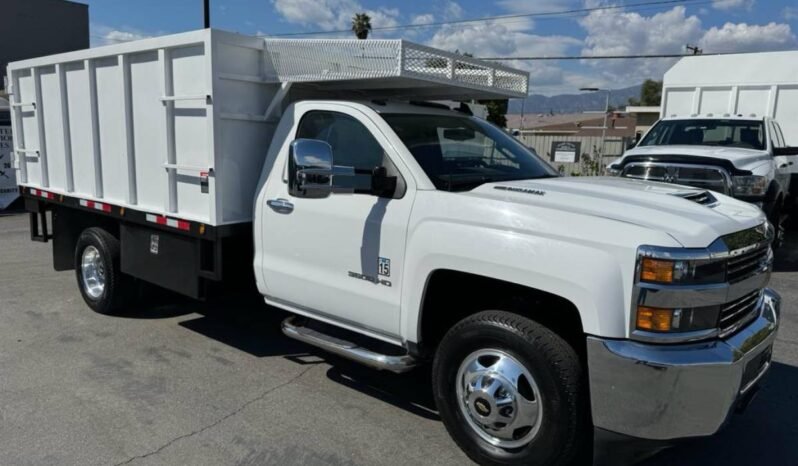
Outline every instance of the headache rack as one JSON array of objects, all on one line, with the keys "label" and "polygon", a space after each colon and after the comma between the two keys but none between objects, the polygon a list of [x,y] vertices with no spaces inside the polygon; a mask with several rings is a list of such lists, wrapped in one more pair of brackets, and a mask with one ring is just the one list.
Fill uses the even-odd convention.
[{"label": "headache rack", "polygon": [[424,46],[403,40],[311,39],[264,39],[265,78],[273,82],[314,83],[316,88],[323,88],[325,92],[339,90],[357,90],[370,97],[427,99],[480,99],[518,97],[526,97],[528,89],[528,73],[493,63]]}]

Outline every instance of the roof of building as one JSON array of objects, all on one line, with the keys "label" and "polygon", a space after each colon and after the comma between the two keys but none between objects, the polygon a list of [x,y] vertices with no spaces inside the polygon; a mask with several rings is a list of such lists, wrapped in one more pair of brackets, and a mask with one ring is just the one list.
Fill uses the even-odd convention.
[{"label": "roof of building", "polygon": [[627,106],[625,109],[626,113],[632,113],[636,114],[645,113],[654,113],[658,114],[662,111],[660,106]]},{"label": "roof of building", "polygon": [[[548,116],[540,120],[533,120],[532,125],[525,118],[523,131],[535,134],[547,133],[554,134],[566,134],[576,136],[602,136],[603,115],[589,114],[572,114],[570,115],[556,115],[552,117],[567,117],[565,118],[552,118]],[[635,135],[636,118],[625,113],[615,112],[608,116],[606,136],[611,137],[631,137]],[[520,128],[520,119],[516,120],[519,124],[513,126],[511,118],[518,115],[507,115],[509,128]]]},{"label": "roof of building", "polygon": [[510,114],[506,115],[507,121],[507,127],[511,128],[526,129],[531,129],[550,126],[551,125],[573,123],[590,120],[595,118],[595,114],[575,113],[571,114],[527,114],[523,116],[523,128],[522,125],[522,116],[517,114]]}]

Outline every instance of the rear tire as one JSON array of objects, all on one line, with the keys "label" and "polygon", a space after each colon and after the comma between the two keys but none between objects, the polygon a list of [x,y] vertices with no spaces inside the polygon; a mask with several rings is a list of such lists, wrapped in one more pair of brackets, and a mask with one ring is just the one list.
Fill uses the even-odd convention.
[{"label": "rear tire", "polygon": [[449,433],[464,452],[477,463],[486,465],[571,465],[590,457],[590,425],[586,379],[578,354],[565,340],[544,326],[516,314],[500,311],[486,311],[467,317],[450,329],[437,349],[433,365],[433,390],[440,414]]},{"label": "rear tire", "polygon": [[77,282],[82,296],[87,305],[95,311],[102,314],[116,314],[120,312],[131,289],[131,279],[120,272],[120,249],[119,240],[106,231],[100,228],[92,227],[83,231],[77,241],[74,260]]}]

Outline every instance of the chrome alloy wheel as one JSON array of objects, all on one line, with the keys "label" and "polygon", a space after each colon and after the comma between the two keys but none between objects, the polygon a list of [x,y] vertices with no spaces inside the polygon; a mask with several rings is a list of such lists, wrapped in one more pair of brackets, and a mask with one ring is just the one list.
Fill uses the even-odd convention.
[{"label": "chrome alloy wheel", "polygon": [[82,253],[81,264],[81,275],[84,289],[91,298],[97,299],[103,294],[105,287],[105,269],[98,249],[93,246],[87,246]]},{"label": "chrome alloy wheel", "polygon": [[514,357],[503,351],[495,349],[483,349],[466,356],[458,371],[456,381],[456,388],[459,407],[472,429],[483,439],[492,445],[502,448],[518,448],[526,445],[538,434],[543,415],[540,392],[530,372]]}]

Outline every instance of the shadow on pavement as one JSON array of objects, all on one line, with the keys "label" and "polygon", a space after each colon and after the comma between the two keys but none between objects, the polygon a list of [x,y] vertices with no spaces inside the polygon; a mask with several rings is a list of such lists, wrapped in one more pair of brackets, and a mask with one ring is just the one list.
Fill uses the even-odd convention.
[{"label": "shadow on pavement", "polygon": [[759,393],[747,410],[743,414],[732,415],[730,423],[715,436],[685,441],[639,465],[643,466],[687,465],[722,465],[726,466],[771,465],[788,465],[798,464],[798,388],[798,367],[775,363],[767,376]]},{"label": "shadow on pavement", "polygon": [[790,224],[790,228],[785,232],[784,239],[782,246],[774,251],[774,272],[791,272],[798,271],[798,222],[794,221]]}]

